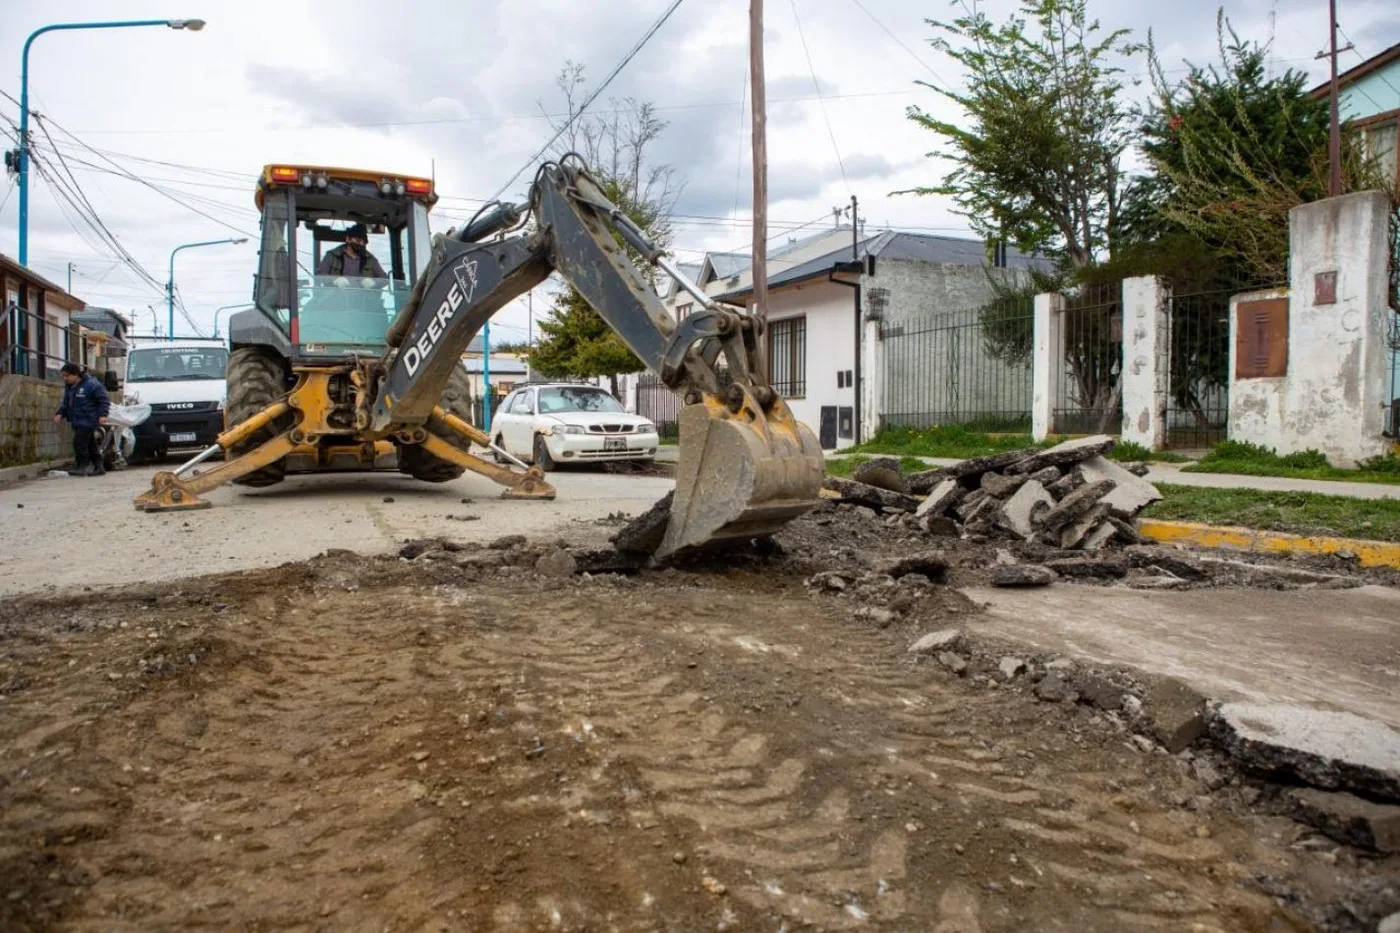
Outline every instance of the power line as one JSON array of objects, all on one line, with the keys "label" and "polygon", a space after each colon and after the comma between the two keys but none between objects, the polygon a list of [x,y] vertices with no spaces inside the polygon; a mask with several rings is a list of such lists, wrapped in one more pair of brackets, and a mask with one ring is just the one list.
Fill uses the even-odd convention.
[{"label": "power line", "polygon": [[859,0],[852,0],[853,3],[912,58],[943,86],[948,87],[947,82],[926,62],[907,45],[879,19]]},{"label": "power line", "polygon": [[600,95],[670,17],[684,0],[674,0],[671,4],[624,57],[599,86],[580,106],[533,157],[526,161],[488,201],[495,201],[513,184],[519,176],[538,161]]},{"label": "power line", "polygon": [[797,8],[797,0],[789,0],[796,23],[799,37],[813,82],[814,90],[820,102],[820,107],[838,163],[843,181],[849,195],[851,192],[842,157],[822,94],[819,80],[816,74]]}]

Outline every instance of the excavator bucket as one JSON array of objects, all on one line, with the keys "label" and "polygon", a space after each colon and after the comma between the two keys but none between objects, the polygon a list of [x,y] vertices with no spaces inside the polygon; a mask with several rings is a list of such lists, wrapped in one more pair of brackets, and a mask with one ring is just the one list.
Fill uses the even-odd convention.
[{"label": "excavator bucket", "polygon": [[712,397],[685,407],[680,414],[680,452],[673,503],[662,543],[654,556],[661,558],[687,548],[702,548],[729,540],[760,537],[774,532],[818,503],[824,476],[824,460],[819,442],[810,430],[795,419],[784,401],[778,398],[766,414],[747,390],[741,407],[734,413],[723,401]]}]

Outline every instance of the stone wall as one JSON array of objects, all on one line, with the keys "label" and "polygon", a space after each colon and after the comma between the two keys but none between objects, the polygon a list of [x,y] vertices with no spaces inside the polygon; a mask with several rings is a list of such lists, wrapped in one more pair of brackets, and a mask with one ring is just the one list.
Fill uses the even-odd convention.
[{"label": "stone wall", "polygon": [[0,468],[39,462],[70,459],[71,455],[71,432],[67,424],[54,425],[51,419],[62,401],[63,384],[43,381],[29,377],[5,374],[0,376]]}]

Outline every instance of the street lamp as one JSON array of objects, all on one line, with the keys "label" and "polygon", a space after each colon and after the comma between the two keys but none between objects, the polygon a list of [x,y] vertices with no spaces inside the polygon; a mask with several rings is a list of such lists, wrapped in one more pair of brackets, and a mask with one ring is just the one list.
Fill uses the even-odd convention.
[{"label": "street lamp", "polygon": [[245,309],[255,307],[252,303],[247,302],[223,306],[216,309],[214,319],[214,329],[213,336],[218,339],[219,333],[219,318],[221,313],[227,310],[238,309]]},{"label": "street lamp", "polygon": [[29,115],[28,98],[28,67],[30,47],[37,37],[49,31],[68,30],[163,26],[177,30],[200,31],[206,22],[199,19],[171,19],[51,24],[33,31],[28,37],[23,47],[22,58],[22,74],[18,147],[14,160],[17,167],[19,196],[18,219],[18,262],[27,267],[28,237],[28,119]]},{"label": "street lamp", "polygon": [[231,244],[237,245],[247,242],[247,237],[239,237],[189,243],[178,246],[171,251],[169,263],[169,275],[166,288],[167,294],[168,327],[167,340],[174,340],[174,263],[176,254],[182,250],[190,248]]}]

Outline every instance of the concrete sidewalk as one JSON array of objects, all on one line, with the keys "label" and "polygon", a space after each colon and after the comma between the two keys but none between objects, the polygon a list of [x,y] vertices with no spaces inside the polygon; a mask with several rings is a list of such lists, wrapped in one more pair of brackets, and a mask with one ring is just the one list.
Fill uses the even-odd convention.
[{"label": "concrete sidewalk", "polygon": [[[1147,478],[1151,482],[1203,488],[1238,489],[1254,489],[1268,491],[1295,491],[1367,499],[1400,499],[1400,484],[1393,485],[1355,482],[1330,481],[1224,474],[1183,472],[1181,464],[1152,463]],[[960,462],[957,458],[918,457],[931,466],[947,466]],[[865,456],[880,456],[875,454],[861,454]],[[846,456],[846,454],[834,454],[830,456]]]}]

